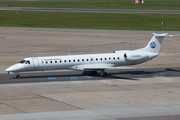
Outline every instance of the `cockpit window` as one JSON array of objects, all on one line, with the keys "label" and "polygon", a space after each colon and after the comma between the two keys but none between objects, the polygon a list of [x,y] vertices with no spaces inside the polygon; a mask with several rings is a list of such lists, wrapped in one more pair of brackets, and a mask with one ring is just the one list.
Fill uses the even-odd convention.
[{"label": "cockpit window", "polygon": [[26,61],[27,60],[23,60],[18,63],[25,63]]},{"label": "cockpit window", "polygon": [[30,64],[30,61],[26,61],[26,64]]}]

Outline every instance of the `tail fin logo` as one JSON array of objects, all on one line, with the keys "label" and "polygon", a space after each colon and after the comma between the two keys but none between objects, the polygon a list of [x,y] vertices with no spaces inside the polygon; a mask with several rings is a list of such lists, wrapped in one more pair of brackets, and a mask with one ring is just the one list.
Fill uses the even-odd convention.
[{"label": "tail fin logo", "polygon": [[156,46],[156,44],[153,40],[150,44],[150,47],[154,49]]}]

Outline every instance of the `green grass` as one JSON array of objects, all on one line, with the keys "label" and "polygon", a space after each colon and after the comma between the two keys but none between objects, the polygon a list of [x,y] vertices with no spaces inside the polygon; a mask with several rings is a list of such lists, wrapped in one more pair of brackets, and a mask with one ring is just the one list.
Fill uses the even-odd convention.
[{"label": "green grass", "polygon": [[[19,15],[16,15],[16,11],[0,11],[0,26],[4,26],[25,27],[32,27],[53,28],[72,28],[93,29],[113,29],[134,30],[170,30],[179,31],[180,29],[180,15],[172,15],[166,14],[168,15],[152,14],[121,14],[115,13],[117,14],[105,13],[72,13],[50,12],[37,12],[23,11],[19,11]],[[162,18],[166,21],[166,25],[161,25]]]},{"label": "green grass", "polygon": [[154,9],[160,10],[158,9],[171,10],[180,10],[180,0],[145,0],[145,4],[134,4],[133,5],[132,0],[55,0],[47,1],[43,0],[37,1],[18,1],[14,2],[6,0],[7,1],[2,2],[1,0],[0,5],[1,6],[5,6],[10,5],[14,7],[41,7],[60,8],[97,8],[116,9],[149,9],[156,10]]}]

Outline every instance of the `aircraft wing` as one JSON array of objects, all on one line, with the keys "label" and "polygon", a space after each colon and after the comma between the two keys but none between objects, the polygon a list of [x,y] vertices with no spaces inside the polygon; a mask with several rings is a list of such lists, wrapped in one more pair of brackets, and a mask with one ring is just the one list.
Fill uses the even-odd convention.
[{"label": "aircraft wing", "polygon": [[77,70],[93,71],[102,70],[113,70],[128,69],[132,69],[132,67],[126,66],[117,67],[113,67],[113,65],[111,64],[86,64],[82,65],[76,65],[71,67],[70,69]]},{"label": "aircraft wing", "polygon": [[135,69],[132,67],[125,66],[123,67],[86,67],[83,69],[87,71],[96,70],[116,70],[129,69]]}]

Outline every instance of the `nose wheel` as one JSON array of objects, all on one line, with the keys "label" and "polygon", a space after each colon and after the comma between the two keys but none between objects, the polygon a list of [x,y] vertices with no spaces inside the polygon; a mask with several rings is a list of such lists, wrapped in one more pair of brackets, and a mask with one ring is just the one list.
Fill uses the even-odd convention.
[{"label": "nose wheel", "polygon": [[20,78],[20,75],[18,74],[17,73],[16,78]]}]

